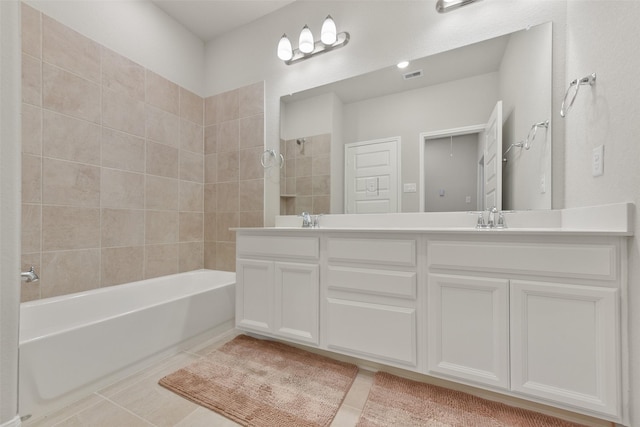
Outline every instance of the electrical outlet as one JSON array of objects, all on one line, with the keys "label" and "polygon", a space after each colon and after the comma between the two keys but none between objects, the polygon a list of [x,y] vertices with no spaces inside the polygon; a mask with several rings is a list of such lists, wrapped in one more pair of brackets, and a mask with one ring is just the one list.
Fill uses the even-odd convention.
[{"label": "electrical outlet", "polygon": [[604,167],[604,157],[603,159],[604,151],[604,147],[605,146],[601,145],[593,149],[592,160],[592,176],[599,176],[603,175]]}]

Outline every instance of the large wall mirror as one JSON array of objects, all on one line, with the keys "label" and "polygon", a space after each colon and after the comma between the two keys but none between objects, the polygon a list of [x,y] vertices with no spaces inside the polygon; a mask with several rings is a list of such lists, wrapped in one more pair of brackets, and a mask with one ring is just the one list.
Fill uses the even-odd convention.
[{"label": "large wall mirror", "polygon": [[468,211],[497,207],[503,209],[523,210],[551,208],[551,150],[552,24],[546,23],[449,51],[411,61],[407,68],[400,69],[394,65],[374,72],[281,97],[281,152],[285,160],[281,173],[281,214],[297,214],[303,211],[318,213]]}]

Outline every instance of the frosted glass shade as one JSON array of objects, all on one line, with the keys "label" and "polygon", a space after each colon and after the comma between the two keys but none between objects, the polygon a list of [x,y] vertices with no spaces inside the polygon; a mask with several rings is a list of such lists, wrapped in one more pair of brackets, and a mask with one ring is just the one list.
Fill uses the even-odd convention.
[{"label": "frosted glass shade", "polygon": [[326,45],[330,45],[334,44],[337,40],[337,29],[335,23],[329,14],[323,23],[321,30],[321,39],[322,43]]},{"label": "frosted glass shade", "polygon": [[278,44],[277,51],[278,58],[284,61],[290,60],[293,56],[292,46],[290,41],[285,33],[281,38]]},{"label": "frosted glass shade", "polygon": [[299,37],[299,44],[298,49],[303,53],[311,53],[314,49],[314,39],[312,34],[310,30],[306,24],[302,30]]}]

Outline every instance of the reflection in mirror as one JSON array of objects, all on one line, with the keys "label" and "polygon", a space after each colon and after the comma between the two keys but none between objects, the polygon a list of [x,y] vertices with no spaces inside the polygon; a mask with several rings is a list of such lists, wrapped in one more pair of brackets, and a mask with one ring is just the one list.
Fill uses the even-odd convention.
[{"label": "reflection in mirror", "polygon": [[[495,176],[500,176],[501,194],[494,203],[505,209],[551,209],[551,126],[539,129],[528,150],[523,144],[533,124],[551,119],[551,22],[414,61],[404,70],[392,66],[371,73],[281,97],[281,153],[287,153],[284,171],[297,174],[284,177],[290,185],[281,184],[281,214],[299,214],[300,205],[315,213],[344,213],[348,211],[346,188],[360,189],[364,198],[387,191],[397,191],[399,196],[398,212],[469,210],[486,208],[483,195],[490,173],[483,169],[482,158],[486,150],[486,135],[476,131],[476,159],[458,165],[456,154],[464,152],[457,141],[460,130],[485,128],[496,105],[502,100],[502,145],[497,156]],[[375,181],[369,175],[352,185],[345,181],[345,146],[395,138],[399,141],[398,183],[394,188],[383,189],[384,175]],[[325,178],[314,185],[314,177],[321,174],[312,167],[321,160],[302,160],[303,165],[311,162],[311,168],[286,165],[305,156],[286,151],[301,138],[311,141],[318,138],[330,146],[321,149],[331,162],[317,164]],[[449,149],[432,150],[428,145],[434,142],[434,136],[449,140]],[[324,192],[322,201],[317,204],[321,211],[313,208],[314,189]],[[293,182],[301,182],[304,195],[292,190]],[[474,185],[460,183],[463,177],[476,177]],[[313,153],[312,142],[304,148],[306,153]],[[503,162],[503,152],[514,143]],[[327,183],[327,167],[330,178]]]}]

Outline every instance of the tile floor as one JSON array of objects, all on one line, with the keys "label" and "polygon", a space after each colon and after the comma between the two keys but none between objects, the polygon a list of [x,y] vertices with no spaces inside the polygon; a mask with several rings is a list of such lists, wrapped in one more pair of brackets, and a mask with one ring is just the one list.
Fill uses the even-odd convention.
[{"label": "tile floor", "polygon": [[[157,384],[160,378],[194,361],[233,338],[238,333],[234,331],[181,352],[150,367],[102,389],[79,401],[43,418],[26,421],[23,425],[27,427],[61,426],[68,427],[87,427],[115,426],[132,427],[142,426],[217,427],[231,427],[239,425],[216,413],[189,401],[165,389]],[[373,378],[373,373],[361,369],[333,422],[331,427],[350,427],[355,426],[365,403]]]}]

